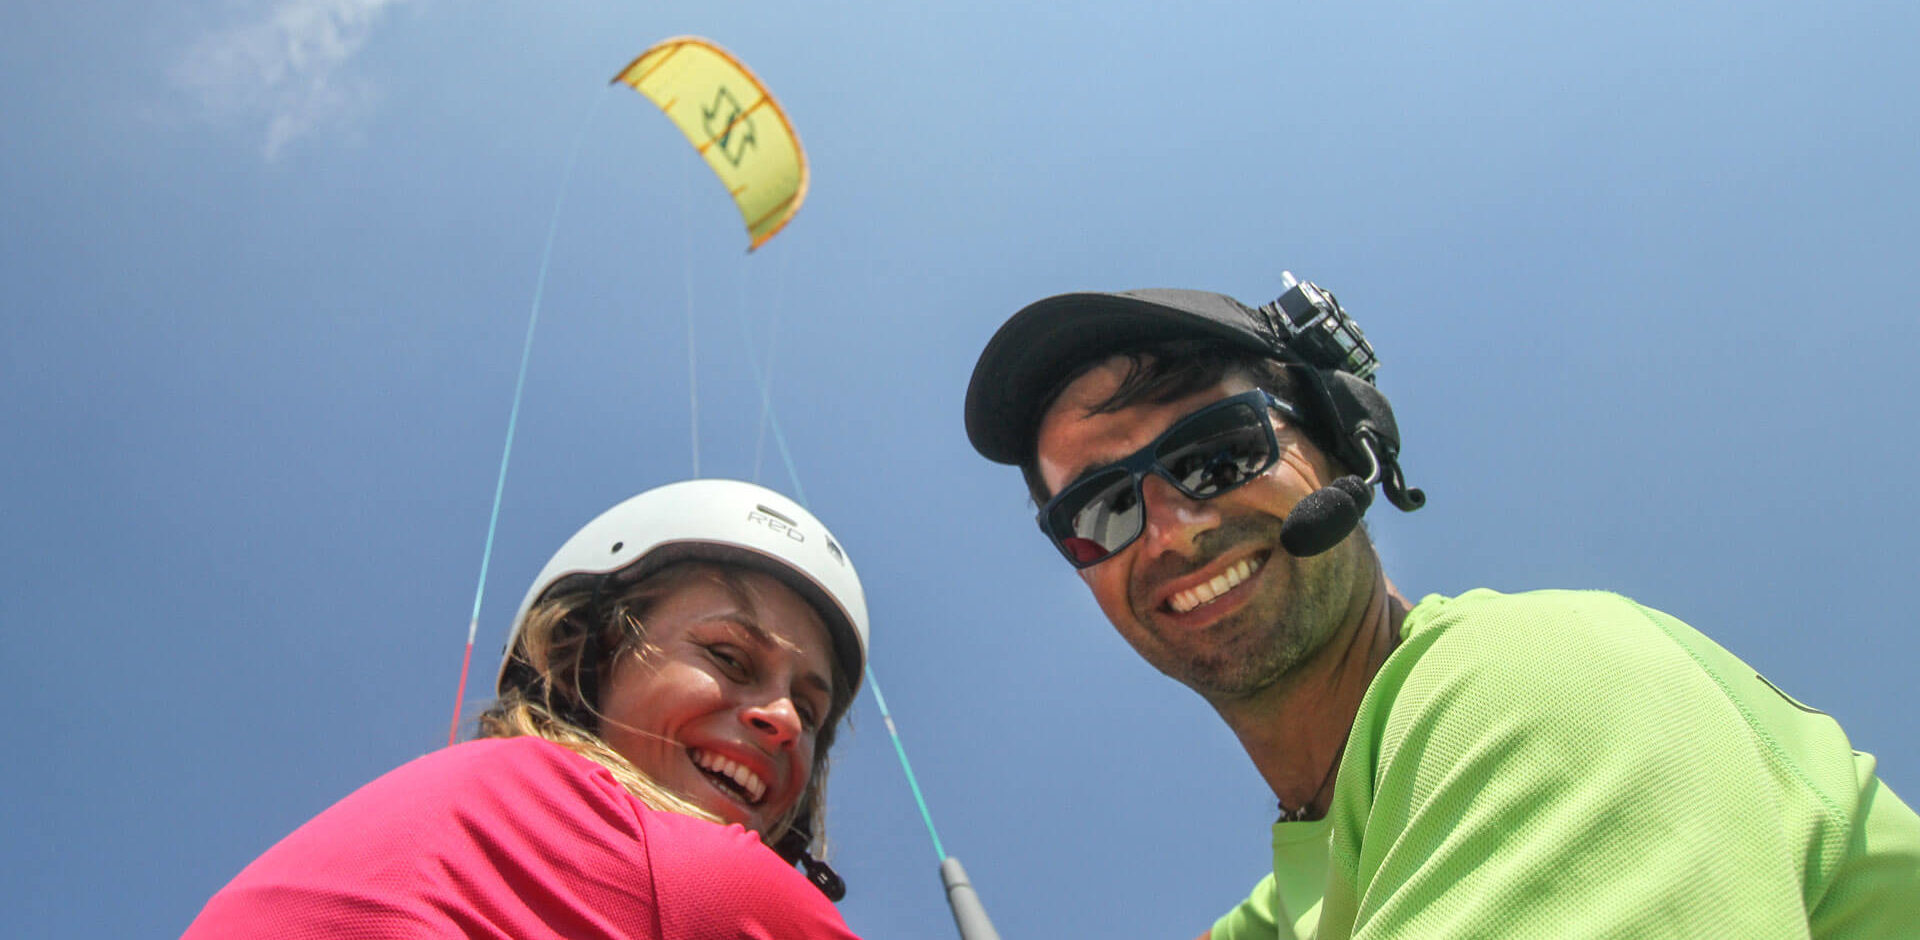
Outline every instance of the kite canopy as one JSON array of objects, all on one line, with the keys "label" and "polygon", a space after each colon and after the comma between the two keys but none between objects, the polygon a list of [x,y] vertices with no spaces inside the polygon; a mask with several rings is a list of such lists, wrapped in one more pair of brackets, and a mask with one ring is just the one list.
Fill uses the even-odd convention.
[{"label": "kite canopy", "polygon": [[804,152],[784,112],[754,74],[728,52],[698,37],[680,37],[663,41],[644,52],[613,80],[630,85],[658,105],[689,139],[730,192],[749,230],[751,252],[781,230],[798,210],[806,195],[808,176]]}]

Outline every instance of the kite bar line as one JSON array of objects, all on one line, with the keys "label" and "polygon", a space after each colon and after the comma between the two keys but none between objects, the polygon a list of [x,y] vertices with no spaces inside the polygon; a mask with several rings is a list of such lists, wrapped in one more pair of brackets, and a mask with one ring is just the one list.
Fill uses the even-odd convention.
[{"label": "kite bar line", "polygon": [[473,649],[501,504],[532,346],[536,330],[558,222],[581,147],[605,94],[596,97],[576,136],[566,162],[542,251],[515,387],[490,516],[449,733],[448,746],[456,742]]},{"label": "kite bar line", "polygon": [[[766,418],[765,396],[770,387],[773,364],[773,333],[770,325],[767,359],[765,364],[764,377],[758,387],[762,390],[760,415],[756,431],[752,475],[749,479],[757,485],[760,481]],[[753,352],[747,314],[746,262],[753,254],[749,251],[740,255],[735,272],[735,315],[743,336],[747,337],[748,362],[752,365],[758,362]]]},{"label": "kite bar line", "polygon": [[693,291],[692,252],[685,249],[692,239],[690,226],[692,195],[689,159],[682,156],[682,190],[681,207],[682,229],[683,281],[686,312],[689,372],[690,427],[692,452],[692,478],[700,478],[699,443],[699,413],[697,391],[697,360],[695,352],[695,327]]},{"label": "kite bar line", "polygon": [[[894,720],[869,660],[865,675],[940,863],[941,877],[961,940],[1000,940],[958,858],[946,854]],[[737,312],[746,347],[747,358],[760,393],[763,419],[773,432],[776,444],[786,466],[796,501],[811,510],[771,401],[770,386],[753,346],[751,333],[742,303]],[[771,353],[769,349],[768,371],[771,367]]]},{"label": "kite bar line", "polygon": [[[941,841],[894,720],[870,661],[865,670],[866,678],[940,863],[941,878],[961,940],[999,940],[999,936],[959,860],[947,854]],[[748,359],[761,394],[763,415],[773,433],[795,491],[796,502],[810,509],[771,402],[770,391],[748,334],[746,339]],[[743,309],[739,318],[743,333],[749,333]]]},{"label": "kite bar line", "polygon": [[[763,370],[753,342],[751,327],[747,321],[743,302],[736,310],[749,365],[760,393],[762,424],[772,429],[777,449],[784,463],[794,490],[795,499],[804,507],[808,505],[797,471],[777,416],[773,411],[770,395],[770,372],[772,353],[769,349],[767,369]],[[756,478],[758,470],[756,457]]]},{"label": "kite bar line", "polygon": [[866,672],[868,684],[880,709],[885,724],[940,861],[940,872],[954,920],[961,940],[1001,940],[959,859],[946,853],[937,833],[891,714],[869,662]]},{"label": "kite bar line", "polygon": [[[761,395],[762,414],[773,433],[778,450],[786,466],[796,501],[811,510],[771,400],[769,382],[754,348],[750,329],[742,307],[738,312],[749,364]],[[866,668],[866,677],[880,711],[938,857],[944,861],[947,857],[891,714],[869,661]]]},{"label": "kite bar line", "polygon": [[[791,254],[782,250],[780,254],[779,274],[773,297],[771,319],[768,327],[767,382],[762,388],[762,407],[756,433],[752,481],[759,482],[765,438],[771,409],[770,391],[771,373],[776,347],[777,331],[784,305]],[[743,290],[741,304],[741,317],[745,318],[744,275],[741,279]]]},{"label": "kite bar line", "polygon": [[909,785],[927,828],[937,856],[944,862],[949,859],[939,838],[923,795],[909,761],[900,737],[879,685],[869,664],[866,671],[869,686],[872,690]]}]

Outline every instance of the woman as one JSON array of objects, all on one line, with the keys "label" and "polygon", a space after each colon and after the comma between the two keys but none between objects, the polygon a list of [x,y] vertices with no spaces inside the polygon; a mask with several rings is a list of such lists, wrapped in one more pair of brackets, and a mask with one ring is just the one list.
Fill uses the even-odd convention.
[{"label": "woman", "polygon": [[187,937],[852,937],[831,903],[843,890],[836,875],[817,860],[827,753],[864,668],[868,627],[864,596],[853,567],[825,527],[806,510],[770,490],[736,481],[698,480],[656,488],[617,505],[570,537],[540,573],[514,620],[498,680],[499,698],[481,715],[479,738],[416,760],[359,789],[269,850],[210,900]]}]

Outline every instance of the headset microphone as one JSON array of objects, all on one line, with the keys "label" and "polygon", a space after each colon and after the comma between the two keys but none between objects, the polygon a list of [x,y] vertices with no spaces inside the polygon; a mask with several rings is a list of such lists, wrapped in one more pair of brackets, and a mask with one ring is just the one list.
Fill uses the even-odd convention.
[{"label": "headset microphone", "polygon": [[1299,502],[1282,523],[1280,538],[1282,546],[1289,554],[1299,557],[1318,555],[1330,549],[1346,538],[1359,523],[1372,498],[1372,488],[1358,475],[1348,475],[1335,479],[1332,483],[1309,494]]}]

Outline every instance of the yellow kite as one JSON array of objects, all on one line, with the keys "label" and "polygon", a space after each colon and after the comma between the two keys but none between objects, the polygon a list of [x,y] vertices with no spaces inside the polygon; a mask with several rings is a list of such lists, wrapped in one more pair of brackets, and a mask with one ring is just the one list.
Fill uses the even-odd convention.
[{"label": "yellow kite", "polygon": [[780,231],[798,210],[806,195],[808,176],[804,152],[783,110],[746,66],[724,50],[698,37],[680,37],[663,41],[644,52],[613,80],[628,84],[657,104],[684,133],[730,192],[748,226],[751,252]]}]

